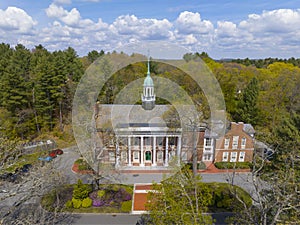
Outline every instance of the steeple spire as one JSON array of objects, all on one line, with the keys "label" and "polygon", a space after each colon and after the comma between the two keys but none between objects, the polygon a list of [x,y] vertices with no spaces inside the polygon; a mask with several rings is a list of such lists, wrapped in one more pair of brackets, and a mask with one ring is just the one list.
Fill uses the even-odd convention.
[{"label": "steeple spire", "polygon": [[150,53],[148,49],[148,67],[147,76],[150,76]]}]

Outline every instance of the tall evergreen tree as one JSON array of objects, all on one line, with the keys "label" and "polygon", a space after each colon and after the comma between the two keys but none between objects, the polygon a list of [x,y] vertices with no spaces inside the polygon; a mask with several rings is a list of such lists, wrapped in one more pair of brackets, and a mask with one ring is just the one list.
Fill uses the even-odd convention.
[{"label": "tall evergreen tree", "polygon": [[258,115],[258,110],[257,103],[259,92],[259,88],[258,81],[254,76],[250,82],[242,93],[241,99],[238,102],[236,114],[234,115],[234,119],[237,121],[241,121],[246,123],[250,123],[254,125],[257,123]]},{"label": "tall evergreen tree", "polygon": [[30,105],[29,91],[31,86],[30,73],[30,63],[31,55],[30,51],[20,44],[18,44],[15,48],[10,58],[3,74],[1,82],[2,96],[2,100],[1,105],[7,109],[11,114],[15,127],[14,125],[15,130],[12,133],[16,132],[20,136],[23,138],[31,133],[31,128],[34,123],[32,123],[33,115],[31,110]]}]

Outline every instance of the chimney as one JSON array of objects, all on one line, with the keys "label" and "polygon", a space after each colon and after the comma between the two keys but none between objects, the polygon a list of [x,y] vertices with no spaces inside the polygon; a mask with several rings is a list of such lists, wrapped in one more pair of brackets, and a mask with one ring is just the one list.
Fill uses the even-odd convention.
[{"label": "chimney", "polygon": [[231,130],[239,131],[243,131],[244,123],[242,122],[237,122],[239,123],[233,122],[231,122]]}]

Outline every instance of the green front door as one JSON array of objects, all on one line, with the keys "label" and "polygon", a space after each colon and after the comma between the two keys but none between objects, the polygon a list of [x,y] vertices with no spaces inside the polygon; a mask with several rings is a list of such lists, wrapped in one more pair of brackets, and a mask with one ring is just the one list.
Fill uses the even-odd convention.
[{"label": "green front door", "polygon": [[151,152],[149,151],[148,150],[145,154],[145,160],[147,161],[151,161]]}]

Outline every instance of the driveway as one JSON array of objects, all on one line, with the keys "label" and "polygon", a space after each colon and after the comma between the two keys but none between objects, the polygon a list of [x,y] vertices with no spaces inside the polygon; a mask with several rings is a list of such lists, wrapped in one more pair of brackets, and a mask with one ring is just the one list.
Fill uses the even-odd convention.
[{"label": "driveway", "polygon": [[56,157],[53,161],[54,168],[58,170],[65,175],[67,183],[77,183],[78,179],[80,179],[85,183],[90,183],[91,181],[91,176],[87,175],[83,175],[77,174],[72,171],[72,167],[74,163],[80,156],[78,152],[78,148],[75,146],[63,149],[64,153],[63,154]]}]

